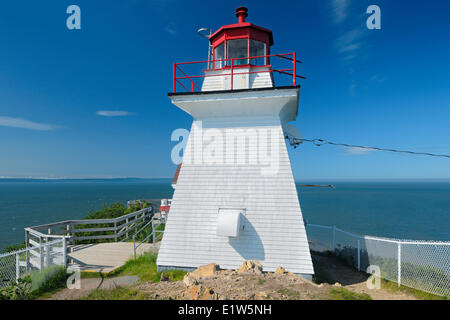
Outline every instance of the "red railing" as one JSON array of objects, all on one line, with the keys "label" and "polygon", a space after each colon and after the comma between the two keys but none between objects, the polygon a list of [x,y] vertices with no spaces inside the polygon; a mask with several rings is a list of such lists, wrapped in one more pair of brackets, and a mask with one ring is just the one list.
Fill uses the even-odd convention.
[{"label": "red railing", "polygon": [[[196,84],[194,80],[200,78],[219,76],[230,76],[230,87],[233,91],[233,79],[235,75],[244,74],[267,73],[276,73],[288,75],[292,77],[292,85],[296,85],[296,78],[307,79],[303,76],[297,75],[297,63],[301,63],[303,62],[296,59],[296,53],[277,54],[237,58],[222,59],[199,61],[190,62],[174,63],[173,68],[173,92],[177,93],[177,83],[188,92],[195,92],[195,87],[201,92],[201,88]],[[181,69],[181,65],[203,64],[206,63],[208,67],[205,71],[230,69],[230,73],[208,74],[189,76]],[[274,69],[270,63],[268,63],[270,57],[276,57],[282,59],[288,60],[292,62],[292,68],[278,69]],[[264,65],[254,65],[249,63],[242,65],[235,65],[235,61],[240,60],[248,60],[248,62],[253,59],[261,59],[264,58],[266,62]],[[250,67],[269,67],[269,69],[265,70],[242,72],[235,72],[243,67]],[[182,82],[182,80],[189,80],[190,86],[192,88],[188,89]],[[223,62],[227,66],[216,68],[216,63]],[[177,76],[180,71],[183,76]],[[212,68],[208,68],[211,66],[212,64]]]}]

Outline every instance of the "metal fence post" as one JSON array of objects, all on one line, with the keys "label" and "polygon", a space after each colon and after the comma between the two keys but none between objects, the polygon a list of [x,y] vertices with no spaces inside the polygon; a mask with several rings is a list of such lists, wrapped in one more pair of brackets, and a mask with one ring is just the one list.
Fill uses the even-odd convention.
[{"label": "metal fence post", "polygon": [[14,255],[16,256],[16,282],[17,284],[20,278],[20,259],[19,254]]},{"label": "metal fence post", "polygon": [[63,237],[63,263],[64,267],[67,267],[67,238],[65,237]]},{"label": "metal fence post", "polygon": [[134,234],[133,236],[133,243],[134,257],[136,260],[136,245],[135,238],[136,238]]},{"label": "metal fence post", "polygon": [[398,242],[398,254],[397,258],[398,262],[398,286],[401,286],[401,242]]},{"label": "metal fence post", "polygon": [[[26,271],[28,272],[30,269],[30,254],[29,250],[26,251]],[[30,235],[28,230],[26,230],[25,235],[25,242],[27,250],[29,248],[29,243]]]},{"label": "metal fence post", "polygon": [[153,217],[151,221],[152,231],[152,242],[155,243],[155,230],[154,225],[154,221]]},{"label": "metal fence post", "polygon": [[359,272],[361,270],[360,263],[360,239],[358,239],[357,242],[357,266]]},{"label": "metal fence post", "polygon": [[49,239],[47,236],[46,240],[46,244],[45,248],[46,252],[46,265],[47,267],[51,265],[51,246],[48,245]]}]

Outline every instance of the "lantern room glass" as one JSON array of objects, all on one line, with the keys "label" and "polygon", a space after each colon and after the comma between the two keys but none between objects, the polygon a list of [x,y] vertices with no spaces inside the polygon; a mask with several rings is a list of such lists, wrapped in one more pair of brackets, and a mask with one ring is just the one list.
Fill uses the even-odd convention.
[{"label": "lantern room glass", "polygon": [[[227,59],[244,58],[248,57],[248,38],[244,38],[246,39],[240,39],[228,40],[227,43]],[[248,59],[237,59],[236,61],[235,59],[233,65],[236,66],[248,64]],[[227,61],[227,65],[231,65],[231,61]]]},{"label": "lantern room glass", "polygon": [[222,59],[225,59],[225,49],[224,42],[223,42],[214,49],[214,60],[222,60],[220,61],[215,61],[214,67],[217,69],[218,68],[223,68],[225,65],[225,61]]},{"label": "lantern room glass", "polygon": [[255,65],[266,65],[267,63],[266,57],[262,57],[261,56],[265,56],[266,54],[266,44],[263,42],[251,39],[250,40],[250,57],[261,57],[261,58],[258,58],[250,59],[250,64]]}]

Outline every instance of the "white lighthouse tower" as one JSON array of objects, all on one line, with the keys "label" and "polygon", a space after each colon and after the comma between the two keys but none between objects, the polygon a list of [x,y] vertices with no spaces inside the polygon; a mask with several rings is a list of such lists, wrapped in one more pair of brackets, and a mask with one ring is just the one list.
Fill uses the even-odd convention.
[{"label": "white lighthouse tower", "polygon": [[[174,64],[174,90],[169,95],[173,104],[193,116],[193,123],[183,156],[183,162],[178,174],[174,193],[157,260],[158,270],[178,268],[190,270],[215,261],[221,268],[236,269],[246,260],[260,260],[264,271],[274,271],[279,266],[310,279],[314,273],[303,219],[293,175],[282,128],[297,117],[300,87],[297,83],[297,62],[295,53],[283,54],[271,54],[270,49],[273,43],[272,31],[246,22],[247,7],[236,8],[237,23],[223,26],[209,37],[213,60]],[[184,68],[202,64],[201,74],[191,75]],[[275,79],[283,76],[288,85],[276,86]],[[285,63],[285,67],[275,68],[275,61]]]}]

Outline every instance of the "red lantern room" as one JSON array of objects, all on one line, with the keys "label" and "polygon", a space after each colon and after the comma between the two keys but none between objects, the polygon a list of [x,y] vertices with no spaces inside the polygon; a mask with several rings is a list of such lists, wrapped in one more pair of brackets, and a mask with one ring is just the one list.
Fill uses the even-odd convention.
[{"label": "red lantern room", "polygon": [[[231,66],[231,60],[228,59],[233,59],[234,66],[261,66],[269,64],[268,57],[264,57],[270,54],[270,46],[273,45],[273,36],[271,30],[261,27],[255,25],[245,21],[249,10],[245,7],[240,7],[236,9],[236,17],[238,17],[238,23],[223,26],[208,38],[212,46],[213,59],[215,62],[212,68],[217,69]],[[249,57],[261,57],[259,58],[245,59]]]},{"label": "red lantern room", "polygon": [[[187,91],[193,92],[198,91],[215,91],[249,89],[274,88],[274,73],[290,76],[291,82],[285,82],[283,86],[289,85],[296,86],[296,78],[305,78],[296,74],[297,64],[302,62],[295,59],[297,53],[271,54],[270,48],[273,44],[273,36],[271,30],[246,22],[249,10],[245,7],[238,7],[236,11],[237,23],[223,26],[218,30],[209,36],[210,49],[208,61],[202,61],[175,63],[173,70],[174,75],[173,92],[177,94],[177,86]],[[197,66],[202,65],[203,75],[191,75],[182,67]],[[199,83],[202,78],[204,83]],[[206,68],[203,67],[206,62]]]}]

